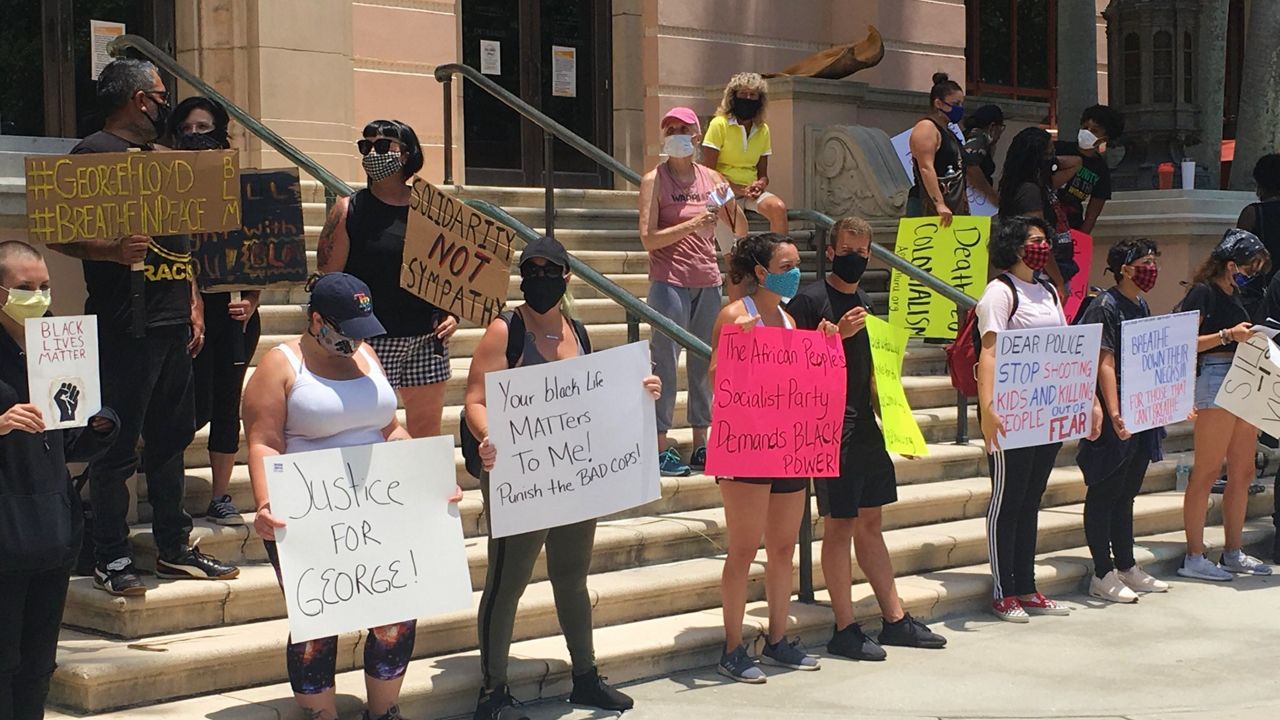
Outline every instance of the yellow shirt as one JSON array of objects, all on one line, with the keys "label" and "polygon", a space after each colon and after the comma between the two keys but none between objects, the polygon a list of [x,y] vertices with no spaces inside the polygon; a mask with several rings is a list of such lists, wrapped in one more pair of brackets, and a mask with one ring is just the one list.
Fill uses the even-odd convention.
[{"label": "yellow shirt", "polygon": [[732,183],[744,186],[758,180],[756,168],[760,158],[772,154],[769,126],[762,122],[753,122],[750,134],[732,117],[715,116],[710,122],[703,139],[702,145],[719,151],[716,169]]}]

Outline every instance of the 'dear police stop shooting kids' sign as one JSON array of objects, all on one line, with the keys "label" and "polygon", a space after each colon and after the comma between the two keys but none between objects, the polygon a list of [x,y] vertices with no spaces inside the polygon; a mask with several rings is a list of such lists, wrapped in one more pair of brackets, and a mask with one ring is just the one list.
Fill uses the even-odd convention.
[{"label": "'dear police stop shooting kids' sign", "polygon": [[228,232],[193,233],[193,258],[197,271],[197,281],[201,289],[207,291],[259,288],[275,284],[301,282],[307,278],[308,272],[299,177],[297,168],[266,170],[244,170],[241,174],[241,225]]},{"label": "'dear police stop shooting kids' sign", "polygon": [[1097,377],[1101,325],[1090,325],[1012,330],[997,332],[993,395],[994,409],[1004,425],[1005,435],[997,441],[1003,450],[1057,443],[1085,437],[1089,434]]},{"label": "'dear police stop shooting kids' sign", "polygon": [[472,209],[423,179],[415,176],[410,199],[410,210],[405,236],[401,281],[403,288],[447,312],[485,326],[499,314],[505,302],[510,282],[510,264],[515,233],[512,229]]},{"label": "'dear police stop shooting kids' sign", "polygon": [[106,153],[54,156],[31,156],[24,159],[29,239],[34,243],[55,244],[88,240],[108,240],[131,235],[159,236],[226,231],[240,227],[240,181],[236,151],[205,151],[110,152]]}]

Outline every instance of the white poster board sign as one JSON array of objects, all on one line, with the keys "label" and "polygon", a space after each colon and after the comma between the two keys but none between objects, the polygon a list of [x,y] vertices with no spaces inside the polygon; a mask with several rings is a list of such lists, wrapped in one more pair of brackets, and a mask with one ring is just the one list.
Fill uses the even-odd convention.
[{"label": "white poster board sign", "polygon": [[452,438],[433,437],[281,455],[264,459],[273,515],[287,523],[276,534],[292,641],[298,642],[471,608],[472,590],[458,507],[448,501],[456,489]]},{"label": "white poster board sign", "polygon": [[1246,342],[1238,345],[1231,367],[1215,399],[1215,404],[1274,437],[1280,437],[1280,348],[1264,335],[1255,333]]},{"label": "white poster board sign", "polygon": [[97,316],[57,316],[27,319],[24,325],[30,402],[40,408],[46,429],[52,430],[87,426],[89,418],[101,409]]},{"label": "white poster board sign", "polygon": [[1088,325],[1012,330],[997,333],[994,377],[993,402],[1007,434],[998,441],[1002,449],[1013,449],[1066,441],[1086,437],[1089,433],[1095,393],[1101,325]]},{"label": "white poster board sign", "polygon": [[1124,321],[1121,326],[1118,360],[1121,378],[1119,389],[1120,411],[1128,431],[1134,433],[1186,420],[1194,405],[1196,350],[1199,316],[1196,311]]},{"label": "white poster board sign", "polygon": [[90,19],[90,40],[91,78],[96,81],[99,77],[102,71],[113,59],[108,51],[109,42],[126,33],[126,26],[122,23]]},{"label": "white poster board sign", "polygon": [[[914,183],[914,173],[909,142],[911,130],[909,129],[891,138],[891,142],[904,170],[909,182]],[[973,188],[966,186],[966,192],[970,209],[970,215],[994,217],[998,212],[998,207]],[[954,124],[948,126],[957,137],[963,147],[965,139],[958,125]]]},{"label": "white poster board sign", "polygon": [[643,387],[642,380],[652,372],[648,342],[638,342],[580,357],[490,373],[485,376],[489,436],[498,453],[489,481],[488,512],[491,537],[502,537],[569,524],[614,513],[658,499],[661,494],[656,445],[654,400]]}]

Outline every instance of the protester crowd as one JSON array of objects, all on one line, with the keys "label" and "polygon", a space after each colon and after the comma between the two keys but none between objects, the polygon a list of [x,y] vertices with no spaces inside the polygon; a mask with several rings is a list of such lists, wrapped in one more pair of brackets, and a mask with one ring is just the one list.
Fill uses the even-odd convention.
[{"label": "protester crowd", "polygon": [[[13,641],[0,648],[0,717],[42,718],[70,574],[83,548],[91,548],[93,583],[111,595],[137,597],[147,593],[129,537],[129,477],[144,472],[157,552],[154,575],[167,579],[234,580],[239,568],[202,552],[190,540],[192,520],[184,509],[183,455],[198,428],[208,424],[212,495],[206,518],[225,525],[244,522],[227,491],[240,438],[240,390],[260,335],[259,293],[203,292],[191,271],[192,238],[136,236],[53,247],[83,263],[87,314],[98,317],[103,409],[80,431],[49,430],[27,391],[23,321],[47,314],[52,288],[41,252],[20,241],[0,245],[0,617]],[[835,620],[828,652],[852,660],[885,660],[885,646],[940,649],[947,641],[903,609],[883,531],[883,508],[897,500],[895,466],[881,429],[867,322],[877,311],[861,283],[871,257],[872,227],[859,217],[841,218],[827,235],[827,276],[802,287],[798,247],[787,234],[786,203],[769,189],[768,87],[760,75],[735,74],[706,130],[691,108],[673,107],[658,123],[664,159],[642,178],[639,237],[649,256],[649,305],[714,348],[711,363],[687,357],[692,452],[686,463],[671,440],[680,346],[658,332],[651,342],[653,372],[642,384],[655,401],[660,473],[676,477],[705,469],[718,344],[726,328],[810,330],[838,338],[844,352],[845,395],[837,477],[813,481],[825,530],[821,561]],[[412,178],[424,161],[414,129],[396,120],[374,120],[356,143],[369,184],[335,204],[323,228],[303,332],[265,353],[244,391],[243,414],[254,503],[253,525],[280,577],[276,532],[286,524],[271,508],[263,460],[281,454],[439,435],[450,366],[449,341],[460,319],[399,287]],[[1070,229],[1090,233],[1112,193],[1105,148],[1124,132],[1123,116],[1105,105],[1087,108],[1073,140],[1054,142],[1046,130],[1031,127],[1013,136],[998,174],[994,155],[1005,126],[1001,109],[987,105],[966,118],[963,88],[940,73],[930,89],[928,111],[909,132],[914,178],[908,214],[940,217],[943,226],[968,213],[969,186],[1000,210],[989,244],[992,277],[975,309],[978,411],[993,486],[987,525],[993,588],[991,611],[1004,620],[1027,623],[1030,615],[1067,615],[1068,607],[1038,592],[1034,570],[1040,503],[1062,444],[1006,449],[993,395],[996,337],[1006,330],[1065,326],[1066,285],[1076,273]],[[1248,206],[1189,282],[1179,309],[1200,311],[1194,427],[1195,462],[1183,502],[1187,549],[1180,576],[1226,582],[1236,574],[1270,574],[1271,567],[1244,552],[1242,534],[1258,430],[1213,402],[1237,346],[1266,318],[1280,318],[1280,278],[1269,268],[1280,241],[1280,155],[1267,155],[1254,170],[1260,202]],[[1135,561],[1133,507],[1150,463],[1161,458],[1163,429],[1130,433],[1118,406],[1120,323],[1162,312],[1145,300],[1160,276],[1156,241],[1125,238],[1106,251],[1106,267],[1115,283],[1091,301],[1076,322],[1101,325],[1099,375],[1086,437],[1076,453],[1087,487],[1083,526],[1095,567],[1089,594],[1123,604],[1169,588]],[[725,641],[718,672],[742,683],[766,682],[759,664],[818,671],[820,662],[787,635],[795,547],[807,500],[808,477],[718,477],[728,535],[721,588]],[[633,704],[597,672],[588,584],[595,519],[487,541],[489,562],[479,609],[479,647],[483,677],[474,717],[491,720],[516,703],[506,683],[517,605],[544,547],[560,625],[573,661],[573,702],[620,712]],[[489,435],[485,374],[590,354],[591,337],[569,309],[569,253],[548,236],[526,245],[518,260],[523,302],[489,323],[470,362],[463,428],[476,442],[485,504],[499,440]],[[189,98],[175,106],[156,69],[142,60],[116,60],[102,71],[97,91],[107,124],[77,145],[73,153],[229,148],[227,112],[206,98]],[[398,719],[399,694],[414,644],[416,621],[370,628],[364,650],[368,718]],[[313,718],[336,719],[336,636],[287,645],[285,663],[297,701]],[[763,544],[769,629],[757,661],[742,634],[749,573]],[[1219,563],[1205,556],[1204,525],[1209,492],[1224,463],[1228,470],[1222,510],[1227,541]],[[874,591],[883,622],[875,639],[855,621],[851,553]],[[80,494],[64,463],[85,459],[92,524],[85,528]],[[136,304],[133,270],[139,264],[169,272],[146,272],[145,305]],[[748,234],[747,210],[764,216],[770,232]],[[949,126],[965,121],[963,141]]]}]

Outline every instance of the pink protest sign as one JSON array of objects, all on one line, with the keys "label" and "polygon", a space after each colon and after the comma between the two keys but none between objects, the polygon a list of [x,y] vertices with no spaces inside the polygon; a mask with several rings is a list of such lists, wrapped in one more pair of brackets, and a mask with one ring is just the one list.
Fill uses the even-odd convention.
[{"label": "pink protest sign", "polygon": [[846,397],[846,373],[843,346],[838,336],[826,337],[816,331],[758,327],[744,334],[734,326],[723,327],[716,353],[716,369],[712,403],[712,426],[708,444],[707,473],[719,476],[764,477],[833,477],[839,474],[839,452]]},{"label": "pink protest sign", "polygon": [[1093,242],[1091,236],[1073,228],[1070,232],[1074,245],[1074,260],[1079,270],[1075,276],[1069,281],[1069,296],[1064,305],[1065,315],[1068,323],[1073,322],[1076,315],[1089,289],[1089,281],[1093,250]]}]

